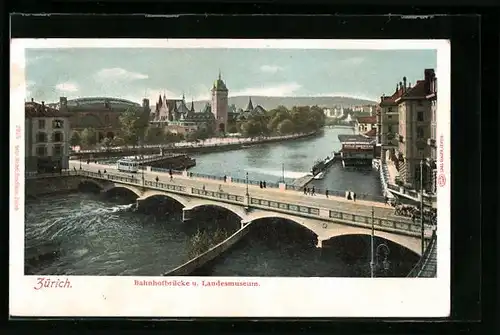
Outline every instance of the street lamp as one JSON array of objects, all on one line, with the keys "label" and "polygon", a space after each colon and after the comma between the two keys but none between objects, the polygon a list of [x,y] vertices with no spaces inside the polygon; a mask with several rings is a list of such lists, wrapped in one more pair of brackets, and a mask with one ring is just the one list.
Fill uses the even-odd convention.
[{"label": "street lamp", "polygon": [[386,272],[389,269],[390,263],[388,260],[388,257],[390,253],[390,250],[388,246],[384,243],[378,245],[376,250],[377,260],[377,266],[379,262],[379,251],[382,247],[384,250],[384,258],[382,262],[383,267]]},{"label": "street lamp", "polygon": [[424,217],[423,208],[423,161],[424,163],[423,158],[421,158],[420,163],[420,214],[421,234],[421,255],[424,255],[425,248],[424,231],[424,226],[423,215]]},{"label": "street lamp", "polygon": [[246,195],[248,199],[249,194],[248,183],[249,185],[248,176],[248,172],[246,172]]},{"label": "street lamp", "polygon": [[82,156],[80,153],[79,158],[79,169],[82,170]]},{"label": "street lamp", "polygon": [[374,278],[374,207],[372,207],[371,212],[371,235],[371,239],[370,252],[371,256],[370,265],[370,270],[371,278]]},{"label": "street lamp", "polygon": [[285,176],[284,167],[284,163],[282,163],[282,182],[285,183]]},{"label": "street lamp", "polygon": [[[143,168],[141,169],[142,171],[142,181],[143,187],[145,183],[145,179],[144,172],[145,166],[141,165],[143,166],[139,165]],[[143,160],[144,162],[143,147],[143,143],[141,140],[141,146],[140,151],[141,149],[141,156],[140,154],[141,160],[141,164]]]}]

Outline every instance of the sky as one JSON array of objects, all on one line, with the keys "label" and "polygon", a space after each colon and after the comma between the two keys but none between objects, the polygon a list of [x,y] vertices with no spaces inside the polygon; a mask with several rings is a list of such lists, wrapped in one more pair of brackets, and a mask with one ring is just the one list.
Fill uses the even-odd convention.
[{"label": "sky", "polygon": [[411,84],[423,78],[425,68],[436,68],[437,50],[403,50],[261,49],[211,49],[207,48],[189,49],[160,48],[156,49],[122,48],[60,48],[56,49],[26,49],[26,80],[27,100],[32,98],[36,101],[57,102],[60,96],[65,96],[69,99],[81,97],[100,96],[123,98],[140,103],[145,96],[154,104],[160,93],[168,98],[179,98],[184,94],[187,101],[209,99],[211,86],[220,73],[229,90],[229,96],[344,96],[378,101],[383,94],[391,94],[395,91],[396,83],[401,81],[404,75]]}]

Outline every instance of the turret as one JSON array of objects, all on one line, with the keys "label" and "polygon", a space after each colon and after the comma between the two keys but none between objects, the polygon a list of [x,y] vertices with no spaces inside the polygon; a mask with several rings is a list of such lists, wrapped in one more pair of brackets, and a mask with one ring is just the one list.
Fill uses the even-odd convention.
[{"label": "turret", "polygon": [[253,111],[254,108],[252,102],[251,97],[249,97],[249,101],[246,109],[248,111]]}]

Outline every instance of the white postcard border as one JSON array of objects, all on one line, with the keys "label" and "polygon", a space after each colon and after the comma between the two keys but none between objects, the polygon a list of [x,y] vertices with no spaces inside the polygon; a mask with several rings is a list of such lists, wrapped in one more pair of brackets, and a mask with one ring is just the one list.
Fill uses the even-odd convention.
[{"label": "white postcard border", "polygon": [[[134,39],[13,39],[11,44],[10,139],[12,149],[10,155],[10,254],[9,265],[10,287],[10,316],[57,316],[202,317],[444,317],[449,315],[450,309],[450,149],[450,64],[451,58],[449,41],[443,40],[256,40],[172,39],[158,40]],[[29,48],[66,48],[85,48],[139,47],[144,48],[272,48],[299,49],[309,48],[322,49],[436,49],[439,86],[437,129],[438,161],[438,177],[444,185],[438,187],[438,220],[439,232],[437,236],[438,259],[437,278],[374,278],[268,278],[252,277],[224,278],[229,281],[257,282],[259,287],[205,287],[201,286],[153,287],[134,286],[134,280],[176,280],[188,283],[206,281],[225,280],[221,277],[141,277],[51,276],[50,279],[65,281],[68,277],[72,288],[60,289],[36,289],[38,281],[37,276],[24,276],[24,162],[24,102],[26,89],[24,49]]]}]

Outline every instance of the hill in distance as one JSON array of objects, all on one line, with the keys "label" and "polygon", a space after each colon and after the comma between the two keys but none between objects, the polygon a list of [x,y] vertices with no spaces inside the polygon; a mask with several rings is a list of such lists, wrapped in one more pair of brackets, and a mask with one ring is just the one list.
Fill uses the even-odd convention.
[{"label": "hill in distance", "polygon": [[[370,105],[377,104],[377,102],[373,101],[347,97],[334,96],[330,97],[326,96],[318,97],[280,97],[258,96],[251,96],[253,106],[261,105],[264,109],[269,110],[275,108],[280,105],[290,108],[294,106],[311,106],[316,105],[320,107],[326,107],[331,108],[337,106],[347,107],[361,105]],[[229,105],[233,104],[238,108],[246,109],[249,100],[249,96],[235,96],[229,97],[228,101]],[[194,104],[196,111],[200,111],[206,104],[209,100],[203,100],[201,101],[195,101]]]}]

